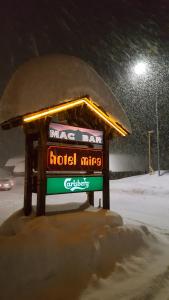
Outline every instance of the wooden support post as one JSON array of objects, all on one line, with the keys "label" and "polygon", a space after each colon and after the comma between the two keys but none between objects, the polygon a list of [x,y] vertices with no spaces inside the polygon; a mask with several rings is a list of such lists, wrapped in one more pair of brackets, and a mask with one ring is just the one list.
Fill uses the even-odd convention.
[{"label": "wooden support post", "polygon": [[46,119],[41,119],[43,120],[39,120],[39,130],[38,149],[38,165],[37,184],[37,216],[45,215],[46,195],[46,176],[47,156],[47,124]]},{"label": "wooden support post", "polygon": [[[93,206],[94,206],[94,191],[91,191],[87,193],[87,197],[89,198],[87,198],[90,205]],[[88,147],[93,149],[93,145],[92,144],[90,145],[89,143]],[[94,173],[92,172],[88,172],[89,175],[90,173],[90,175]]]},{"label": "wooden support post", "polygon": [[32,210],[32,169],[33,163],[32,165],[33,158],[32,160],[33,146],[33,139],[31,135],[27,131],[25,127],[25,170],[24,189],[24,213],[27,217],[31,212]]},{"label": "wooden support post", "polygon": [[88,201],[90,205],[94,206],[94,193],[95,192],[91,191],[87,193],[88,197]]},{"label": "wooden support post", "polygon": [[110,198],[109,181],[109,136],[106,131],[104,131],[103,144],[103,208],[106,209],[110,209]]}]

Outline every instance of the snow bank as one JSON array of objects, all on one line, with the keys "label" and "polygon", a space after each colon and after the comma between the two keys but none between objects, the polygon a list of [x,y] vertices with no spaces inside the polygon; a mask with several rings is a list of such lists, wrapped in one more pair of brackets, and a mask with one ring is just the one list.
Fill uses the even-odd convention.
[{"label": "snow bank", "polygon": [[[139,251],[146,249],[150,240],[155,240],[146,227],[138,227],[124,226],[122,219],[118,214],[97,209],[92,211],[88,210],[81,211],[74,213],[65,213],[54,215],[35,218],[33,215],[29,217],[24,217],[22,211],[18,211],[2,224],[0,228],[0,282],[1,300],[9,299],[18,300],[59,299],[78,299],[94,279],[96,287],[98,281],[111,275],[117,264],[122,262],[126,257],[131,257],[131,255],[139,255]],[[84,293],[83,299],[87,299]]]},{"label": "snow bank", "polygon": [[6,163],[5,166],[8,167],[14,167],[19,163],[24,163],[25,159],[24,156],[18,156],[10,158],[9,158]]},{"label": "snow bank", "polygon": [[24,161],[22,162],[18,162],[14,168],[13,170],[14,174],[24,174],[25,172],[25,162]]},{"label": "snow bank", "polygon": [[[86,199],[86,194],[82,193],[70,195],[61,195],[47,197],[47,208],[57,204],[57,211],[62,210],[62,214],[40,218],[24,217],[21,211],[17,212],[0,226],[0,300],[18,299],[41,300],[65,300],[69,299],[92,300],[132,300],[141,299],[168,300],[169,290],[169,220],[168,216],[169,206],[169,172],[161,172],[163,176],[151,175],[143,175],[110,181],[111,192],[110,207],[123,216],[124,223],[141,224],[142,227],[124,226],[120,216],[111,212],[106,212],[89,208],[85,212],[85,218],[80,213],[64,214],[64,209],[79,209]],[[17,177],[15,186],[12,190],[0,193],[0,222],[4,221],[11,213],[23,207],[23,178]],[[96,192],[95,197],[95,206],[98,206],[101,192]],[[156,233],[156,238],[150,234],[144,225]],[[33,204],[36,205],[36,195],[33,195]],[[69,203],[75,201],[77,203]]]},{"label": "snow bank", "polygon": [[13,169],[14,176],[15,175],[24,175],[25,169],[25,158],[22,156],[18,156],[16,157],[15,157],[8,159],[5,165],[7,167],[12,167]]},{"label": "snow bank", "polygon": [[156,173],[149,175],[150,174],[136,176],[115,180],[110,181],[111,198],[110,207],[121,215],[123,216],[124,222],[135,224],[143,224],[154,230],[157,230],[164,233],[169,233],[169,180],[169,172],[165,171],[161,171],[161,177]]},{"label": "snow bank", "polygon": [[98,279],[94,275],[91,280],[80,299],[81,300],[146,300],[150,299],[155,300],[168,300],[169,290],[169,254],[168,250],[169,244],[168,238],[164,236],[158,236],[158,240],[150,242],[150,248],[145,249],[141,252],[139,256],[133,255],[119,263],[117,263],[115,268],[111,275],[106,278],[102,278]]},{"label": "snow bank", "polygon": [[161,171],[161,176],[158,176],[157,172],[151,175],[150,174],[140,175],[129,177],[128,177],[121,179],[110,181],[111,188],[115,190],[121,190],[121,192],[129,193],[156,195],[154,196],[161,195],[168,195],[169,193],[169,187],[168,183],[169,177],[169,171]]}]

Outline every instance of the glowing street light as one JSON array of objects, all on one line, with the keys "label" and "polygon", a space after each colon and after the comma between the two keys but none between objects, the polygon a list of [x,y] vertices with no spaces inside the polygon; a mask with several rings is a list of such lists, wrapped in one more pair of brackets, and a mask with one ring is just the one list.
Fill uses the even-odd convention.
[{"label": "glowing street light", "polygon": [[148,70],[148,66],[146,62],[143,61],[141,62],[142,61],[138,62],[139,63],[135,64],[134,69],[134,73],[139,76],[139,75],[143,75],[146,74],[147,70]]}]

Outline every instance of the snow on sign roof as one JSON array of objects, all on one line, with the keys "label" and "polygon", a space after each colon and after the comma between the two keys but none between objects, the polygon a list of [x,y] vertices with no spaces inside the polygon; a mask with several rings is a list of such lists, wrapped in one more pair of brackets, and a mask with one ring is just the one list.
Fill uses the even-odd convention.
[{"label": "snow on sign roof", "polygon": [[95,71],[95,70],[86,63],[80,59],[72,56],[62,55],[49,55],[35,58],[27,62],[18,68],[18,70],[14,73],[5,90],[1,98],[0,111],[0,123],[2,127],[6,123],[17,118],[21,118],[26,115],[34,113],[44,109],[57,106],[76,99],[81,99],[86,96],[90,98],[96,106],[112,119],[128,133],[131,133],[131,128],[130,123],[125,113],[117,100],[103,80]]}]

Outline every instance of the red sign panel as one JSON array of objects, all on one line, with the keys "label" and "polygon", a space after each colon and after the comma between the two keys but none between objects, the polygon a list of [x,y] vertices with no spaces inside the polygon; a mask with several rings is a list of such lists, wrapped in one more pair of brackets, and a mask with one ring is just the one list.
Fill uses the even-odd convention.
[{"label": "red sign panel", "polygon": [[80,171],[78,170],[85,171],[102,171],[103,167],[103,154],[102,150],[98,149],[79,148],[75,147],[69,147],[53,146],[49,146],[47,150],[47,166],[48,170],[55,171]]}]

